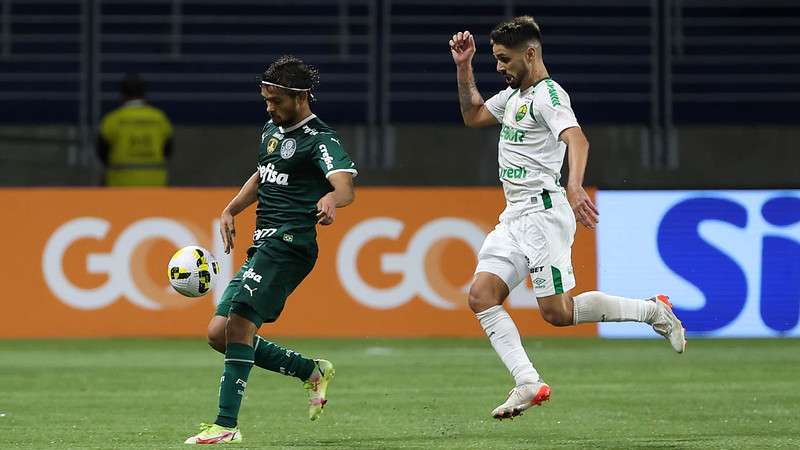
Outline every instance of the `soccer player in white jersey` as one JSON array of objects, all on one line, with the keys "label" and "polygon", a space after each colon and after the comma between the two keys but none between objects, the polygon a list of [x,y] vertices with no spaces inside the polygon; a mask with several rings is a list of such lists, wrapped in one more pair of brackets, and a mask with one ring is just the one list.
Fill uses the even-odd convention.
[{"label": "soccer player in white jersey", "polygon": [[[448,42],[456,65],[460,105],[465,125],[471,128],[501,124],[498,148],[499,173],[507,204],[495,228],[487,237],[478,255],[478,263],[469,293],[469,303],[495,350],[516,381],[506,401],[493,410],[492,415],[498,419],[511,418],[549,399],[551,389],[542,379],[523,348],[517,327],[502,305],[510,292],[530,275],[542,318],[554,326],[569,326],[583,323],[632,321],[650,324],[657,333],[668,339],[675,351],[682,354],[686,345],[684,328],[672,311],[668,298],[663,294],[647,299],[631,299],[594,291],[573,296],[568,292],[576,285],[571,260],[571,250],[577,221],[592,230],[598,222],[598,211],[582,186],[589,146],[572,110],[569,97],[562,87],[550,78],[542,58],[542,39],[539,27],[531,16],[521,16],[499,25],[490,34],[493,56],[497,60],[496,69],[505,79],[508,87],[484,102],[475,84],[471,61],[476,51],[474,38],[469,31],[459,32]],[[559,181],[564,157],[568,150],[570,171],[566,192]]]}]

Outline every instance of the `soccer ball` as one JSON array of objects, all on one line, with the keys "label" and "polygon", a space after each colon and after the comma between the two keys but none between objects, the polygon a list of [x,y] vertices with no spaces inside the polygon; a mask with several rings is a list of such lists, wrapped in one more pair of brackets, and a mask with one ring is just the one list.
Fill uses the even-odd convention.
[{"label": "soccer ball", "polygon": [[197,297],[205,295],[214,287],[219,271],[219,264],[210,252],[200,246],[188,246],[178,250],[172,257],[168,265],[168,275],[171,286],[182,295],[189,297]]}]

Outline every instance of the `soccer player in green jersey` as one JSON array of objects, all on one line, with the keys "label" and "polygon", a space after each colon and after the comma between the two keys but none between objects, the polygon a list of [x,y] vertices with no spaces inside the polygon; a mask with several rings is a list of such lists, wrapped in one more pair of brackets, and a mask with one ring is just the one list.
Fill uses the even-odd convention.
[{"label": "soccer player in green jersey", "polygon": [[317,257],[316,224],[329,225],[334,222],[337,208],[349,205],[354,199],[353,177],[357,175],[354,164],[342,147],[338,133],[311,112],[312,91],[318,83],[318,72],[295,56],[284,56],[275,61],[260,77],[259,84],[271,120],[264,125],[260,136],[257,170],[222,212],[220,229],[226,253],[233,249],[235,234],[234,217],[254,202],[258,201],[256,227],[246,260],[226,289],[208,328],[209,345],[226,355],[219,393],[219,412],[214,424],[202,424],[200,433],[187,439],[186,444],[237,443],[243,439],[236,420],[252,365],[300,379],[308,392],[310,420],[316,420],[325,405],[327,388],[334,375],[333,365],[327,360],[308,358],[267,341],[256,334],[262,324],[276,321],[284,307],[286,299],[312,269]]}]

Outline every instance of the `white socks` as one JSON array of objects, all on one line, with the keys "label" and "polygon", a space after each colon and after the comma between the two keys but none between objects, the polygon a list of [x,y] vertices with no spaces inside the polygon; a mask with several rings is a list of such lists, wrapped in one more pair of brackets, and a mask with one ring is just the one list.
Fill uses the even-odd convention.
[{"label": "white socks", "polygon": [[[501,305],[497,305],[475,315],[488,337],[494,349],[514,378],[517,386],[538,382],[540,377],[522,346],[518,330],[512,319]],[[652,301],[613,296],[597,291],[589,291],[581,294],[573,298],[574,324],[601,322],[616,322],[631,321],[652,324],[657,316],[657,304]]]},{"label": "white socks", "polygon": [[517,386],[537,382],[540,378],[522,346],[520,336],[516,326],[511,318],[502,305],[496,305],[482,312],[475,314],[487,335],[494,349],[514,378]]},{"label": "white socks", "polygon": [[657,307],[656,303],[651,301],[613,296],[597,291],[588,291],[573,298],[573,315],[574,324],[601,322],[620,322],[631,321],[652,324],[656,317]]}]

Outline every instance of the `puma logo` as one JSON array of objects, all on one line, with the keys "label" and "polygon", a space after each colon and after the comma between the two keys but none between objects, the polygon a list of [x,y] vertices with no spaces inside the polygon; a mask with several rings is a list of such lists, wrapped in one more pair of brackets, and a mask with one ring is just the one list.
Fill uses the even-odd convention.
[{"label": "puma logo", "polygon": [[253,293],[259,288],[251,288],[246,284],[244,284],[243,287],[247,289],[249,291],[251,298],[253,295]]},{"label": "puma logo", "polygon": [[337,143],[337,144],[341,145],[339,140],[335,138],[330,138],[332,142],[333,141]]}]

